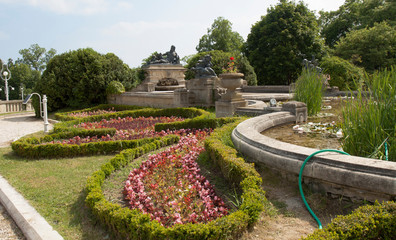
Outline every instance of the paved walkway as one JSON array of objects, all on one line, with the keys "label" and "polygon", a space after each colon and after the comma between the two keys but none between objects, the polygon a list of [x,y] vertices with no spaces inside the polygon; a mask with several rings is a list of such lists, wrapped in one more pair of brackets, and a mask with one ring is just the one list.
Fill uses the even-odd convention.
[{"label": "paved walkway", "polygon": [[[52,228],[19,193],[12,188],[4,178],[0,175],[0,239],[62,239],[62,237],[55,231]],[[35,118],[33,113],[18,113],[20,114],[6,115],[0,115],[0,147],[6,147],[10,146],[11,142],[25,135],[44,130],[43,120]],[[49,125],[49,130],[52,129],[52,125]]]}]

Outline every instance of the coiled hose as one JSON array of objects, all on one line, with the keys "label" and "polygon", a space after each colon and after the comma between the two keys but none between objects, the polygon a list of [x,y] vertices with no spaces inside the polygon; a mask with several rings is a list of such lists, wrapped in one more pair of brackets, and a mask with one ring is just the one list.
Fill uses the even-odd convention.
[{"label": "coiled hose", "polygon": [[320,221],[312,210],[309,206],[305,198],[302,187],[302,176],[303,170],[306,164],[314,155],[324,152],[335,152],[347,155],[350,155],[347,153],[339,150],[331,149],[324,149],[315,152],[307,157],[304,161],[302,165],[299,173],[299,177],[298,181],[300,193],[303,201],[306,207],[310,214],[311,214],[318,224],[318,228],[321,229],[322,229],[322,225]]}]

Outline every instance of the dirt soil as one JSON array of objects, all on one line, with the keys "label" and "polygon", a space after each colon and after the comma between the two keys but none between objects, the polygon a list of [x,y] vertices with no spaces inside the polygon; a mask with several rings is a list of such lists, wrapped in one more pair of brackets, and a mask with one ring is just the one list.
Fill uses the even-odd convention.
[{"label": "dirt soil", "polygon": [[[285,179],[277,172],[256,164],[256,168],[260,174],[263,180],[262,188],[266,191],[266,197],[271,202],[271,206],[267,210],[267,214],[263,214],[258,223],[248,232],[243,237],[244,240],[273,240],[277,239],[288,240],[295,240],[306,236],[314,232],[318,227],[317,223],[310,214],[306,208],[300,196],[298,185],[298,176],[292,181]],[[363,202],[352,202],[347,199],[339,198],[334,198],[316,193],[314,194],[304,187],[304,194],[309,205],[321,222],[324,228],[332,219],[339,215],[345,215],[350,213],[351,211],[364,204]]]},{"label": "dirt soil", "polygon": [[23,234],[21,230],[17,227],[16,223],[13,220],[8,214],[4,207],[0,204],[0,239],[5,240],[24,240],[26,239]]}]

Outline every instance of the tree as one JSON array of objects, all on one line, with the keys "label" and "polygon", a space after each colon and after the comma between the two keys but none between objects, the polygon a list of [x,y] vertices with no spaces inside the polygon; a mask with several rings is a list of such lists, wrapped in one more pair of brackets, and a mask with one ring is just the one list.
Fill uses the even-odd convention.
[{"label": "tree", "polygon": [[321,35],[325,38],[325,42],[328,46],[333,47],[339,39],[343,37],[349,32],[355,30],[363,29],[367,27],[373,27],[375,23],[379,23],[385,21],[392,26],[396,26],[396,1],[392,0],[346,0],[344,4],[336,11],[324,12],[320,12],[320,17],[319,19],[321,27]]},{"label": "tree", "polygon": [[21,54],[22,58],[23,59],[19,59],[15,62],[19,63],[23,63],[26,64],[32,68],[33,69],[42,72],[46,67],[46,66],[50,59],[56,55],[56,50],[52,48],[48,51],[44,48],[41,47],[37,44],[33,44],[27,49],[22,49],[18,52]]},{"label": "tree", "polygon": [[241,52],[242,47],[244,43],[243,39],[239,33],[232,31],[232,23],[226,19],[222,17],[217,17],[219,18],[215,19],[210,29],[207,30],[207,34],[203,35],[199,41],[199,43],[195,49],[199,52],[205,52],[215,50],[220,50],[226,52]]},{"label": "tree", "polygon": [[257,75],[259,85],[268,84],[272,85],[281,84],[289,84],[297,79],[298,74],[301,72],[301,65],[303,58],[303,54],[310,58],[313,54],[316,58],[320,58],[322,51],[322,44],[319,38],[319,31],[314,13],[309,10],[302,2],[296,3],[285,0],[281,0],[279,4],[267,10],[267,15],[262,17],[262,20],[253,25],[250,33],[247,39],[245,53],[254,68]]},{"label": "tree", "polygon": [[[8,86],[12,86],[14,90],[11,89],[9,92],[9,100],[20,100],[22,96],[21,97],[22,90],[21,92],[21,87],[23,87],[24,96],[31,93],[34,86],[36,82],[37,82],[41,75],[40,71],[32,70],[28,65],[21,63],[14,63],[12,59],[8,59],[8,67],[12,75],[8,82]],[[0,95],[2,99],[5,99],[5,91],[0,91]]]},{"label": "tree", "polygon": [[206,55],[211,55],[212,59],[211,61],[212,65],[212,69],[214,70],[217,75],[222,73],[222,69],[226,67],[231,57],[235,57],[235,63],[238,70],[245,75],[244,78],[247,81],[248,85],[257,85],[257,77],[253,68],[250,64],[246,57],[239,55],[235,55],[234,53],[219,51],[221,50],[213,50],[211,51],[198,53],[188,58],[186,68],[188,68],[186,74],[186,79],[191,79],[195,77],[195,73],[190,69],[195,66],[199,59]]},{"label": "tree", "polygon": [[334,48],[334,55],[338,56],[349,61],[358,66],[363,67],[366,71],[371,72],[389,67],[396,64],[396,27],[389,26],[385,21],[381,23],[376,23],[374,27],[357,30],[347,33],[345,37],[341,38]]},{"label": "tree", "polygon": [[132,81],[131,71],[127,65],[122,62],[117,56],[112,53],[104,55],[98,53],[90,48],[86,48],[68,52],[54,56],[50,61],[40,80],[36,83],[35,91],[48,96],[48,110],[51,111],[67,107],[76,108],[81,108],[106,102],[106,88],[111,81],[128,82]]}]

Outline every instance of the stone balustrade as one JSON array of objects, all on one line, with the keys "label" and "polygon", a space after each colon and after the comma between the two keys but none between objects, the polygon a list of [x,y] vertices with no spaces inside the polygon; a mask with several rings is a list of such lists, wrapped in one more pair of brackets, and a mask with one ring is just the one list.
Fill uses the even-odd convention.
[{"label": "stone balustrade", "polygon": [[8,113],[26,111],[33,111],[33,109],[31,101],[30,100],[27,104],[23,104],[23,101],[21,100],[12,100],[10,101],[0,101],[0,113]]}]

